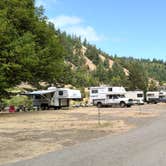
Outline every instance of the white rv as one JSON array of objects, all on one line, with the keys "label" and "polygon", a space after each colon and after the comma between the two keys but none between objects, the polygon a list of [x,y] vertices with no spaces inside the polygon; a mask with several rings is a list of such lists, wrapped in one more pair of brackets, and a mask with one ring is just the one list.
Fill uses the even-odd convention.
[{"label": "white rv", "polygon": [[147,103],[152,103],[157,104],[159,101],[159,93],[160,95],[159,91],[147,91],[146,95],[146,99]]},{"label": "white rv", "polygon": [[58,109],[62,107],[68,107],[69,105],[69,101],[72,100],[80,100],[81,98],[81,94],[79,90],[75,90],[66,88],[61,88],[51,87],[46,90],[33,91],[25,94],[28,95],[32,96],[33,102],[33,106],[39,108],[43,109],[47,109],[51,108]]},{"label": "white rv", "polygon": [[119,105],[122,107],[126,107],[125,106],[129,107],[133,104],[131,99],[127,99],[129,98],[125,97],[126,91],[124,87],[117,87],[105,86],[101,86],[99,87],[91,87],[90,90],[90,103],[97,106],[98,107],[106,106]]},{"label": "white rv", "polygon": [[126,97],[132,99],[133,99],[133,103],[136,104],[144,104],[144,92],[142,91],[127,91],[126,93]]}]

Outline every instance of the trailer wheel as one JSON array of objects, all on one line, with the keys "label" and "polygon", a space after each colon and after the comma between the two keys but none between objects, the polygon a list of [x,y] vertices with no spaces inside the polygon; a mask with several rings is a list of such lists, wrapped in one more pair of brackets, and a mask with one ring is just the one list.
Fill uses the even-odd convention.
[{"label": "trailer wheel", "polygon": [[98,108],[101,108],[102,107],[102,103],[100,102],[98,102],[97,105]]},{"label": "trailer wheel", "polygon": [[120,103],[120,107],[123,108],[126,106],[125,102],[121,101]]},{"label": "trailer wheel", "polygon": [[46,110],[50,108],[49,107],[48,104],[42,104],[41,107],[42,110]]},{"label": "trailer wheel", "polygon": [[41,110],[45,110],[45,105],[42,104],[41,106]]}]

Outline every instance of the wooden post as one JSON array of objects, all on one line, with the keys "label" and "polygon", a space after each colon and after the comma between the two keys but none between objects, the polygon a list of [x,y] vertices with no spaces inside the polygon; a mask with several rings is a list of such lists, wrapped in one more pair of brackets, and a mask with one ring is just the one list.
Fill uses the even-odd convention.
[{"label": "wooden post", "polygon": [[98,109],[98,125],[101,125],[101,114],[99,106]]}]

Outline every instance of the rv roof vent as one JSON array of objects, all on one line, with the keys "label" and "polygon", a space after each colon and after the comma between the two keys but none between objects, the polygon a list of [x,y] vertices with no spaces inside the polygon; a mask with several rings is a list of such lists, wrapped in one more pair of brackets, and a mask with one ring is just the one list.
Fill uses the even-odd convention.
[{"label": "rv roof vent", "polygon": [[56,90],[58,88],[54,87],[48,87],[48,90]]}]

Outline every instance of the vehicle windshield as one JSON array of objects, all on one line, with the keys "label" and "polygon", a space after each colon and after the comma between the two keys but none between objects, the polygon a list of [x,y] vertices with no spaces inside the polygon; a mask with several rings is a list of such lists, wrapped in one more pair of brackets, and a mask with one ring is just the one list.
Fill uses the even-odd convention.
[{"label": "vehicle windshield", "polygon": [[108,95],[108,98],[111,99],[112,99],[125,98],[125,95],[118,94],[116,95]]},{"label": "vehicle windshield", "polygon": [[119,98],[125,98],[125,95],[118,95]]}]

